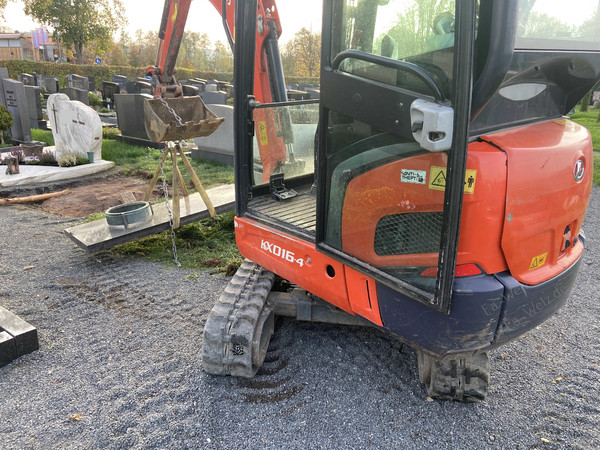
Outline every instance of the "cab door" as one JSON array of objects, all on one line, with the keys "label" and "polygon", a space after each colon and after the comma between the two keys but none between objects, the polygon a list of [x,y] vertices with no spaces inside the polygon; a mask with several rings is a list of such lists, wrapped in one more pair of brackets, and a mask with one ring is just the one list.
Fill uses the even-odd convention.
[{"label": "cab door", "polygon": [[473,47],[476,23],[476,1],[334,0],[325,3],[324,14],[320,117],[316,172],[318,190],[316,243],[319,250],[378,281],[442,312],[449,312],[456,257],[462,198],[465,189],[474,187],[475,177],[465,179],[465,172],[472,85]]}]

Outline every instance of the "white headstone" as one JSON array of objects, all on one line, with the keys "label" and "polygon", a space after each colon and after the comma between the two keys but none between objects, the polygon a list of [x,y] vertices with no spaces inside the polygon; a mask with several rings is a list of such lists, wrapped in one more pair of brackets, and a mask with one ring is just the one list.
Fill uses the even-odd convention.
[{"label": "white headstone", "polygon": [[101,160],[102,134],[102,123],[96,111],[90,107],[78,101],[73,101],[65,94],[60,93],[50,95],[47,102],[47,111],[51,125],[54,138],[56,155],[66,152],[74,153],[86,158],[88,152],[94,152],[94,160]]}]

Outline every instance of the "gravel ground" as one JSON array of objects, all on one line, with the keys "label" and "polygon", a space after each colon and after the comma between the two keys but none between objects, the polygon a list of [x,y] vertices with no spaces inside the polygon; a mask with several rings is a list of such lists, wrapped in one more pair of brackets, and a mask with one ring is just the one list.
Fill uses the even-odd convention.
[{"label": "gravel ground", "polygon": [[62,233],[72,222],[27,206],[0,207],[2,243],[0,250],[0,303],[38,328],[41,349],[0,369],[0,446],[5,449],[46,448],[424,448],[600,448],[600,334],[597,277],[600,254],[600,189],[594,188],[586,222],[587,248],[578,281],[569,302],[557,315],[523,337],[491,354],[492,380],[487,401],[478,405],[427,401],[423,387],[418,383],[415,352],[376,330],[279,320],[264,366],[253,381],[208,376],[200,369],[201,333],[206,316],[227,282],[225,278],[167,267],[133,258],[118,259],[108,254],[87,255]]}]

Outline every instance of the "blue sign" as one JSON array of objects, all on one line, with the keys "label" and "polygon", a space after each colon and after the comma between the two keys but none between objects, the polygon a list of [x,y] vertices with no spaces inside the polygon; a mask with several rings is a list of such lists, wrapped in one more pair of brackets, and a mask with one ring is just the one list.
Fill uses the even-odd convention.
[{"label": "blue sign", "polygon": [[95,58],[95,63],[99,65],[103,62],[102,61],[100,58]]}]

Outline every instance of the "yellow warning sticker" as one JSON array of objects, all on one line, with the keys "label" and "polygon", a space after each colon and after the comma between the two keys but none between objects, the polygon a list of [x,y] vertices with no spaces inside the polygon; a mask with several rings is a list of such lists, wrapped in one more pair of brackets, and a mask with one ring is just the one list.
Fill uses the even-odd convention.
[{"label": "yellow warning sticker", "polygon": [[529,270],[533,270],[545,265],[547,258],[548,253],[547,252],[543,254],[533,258],[529,267]]},{"label": "yellow warning sticker", "polygon": [[[446,167],[432,166],[430,170],[429,183],[429,189],[439,190],[444,191],[446,186]],[[474,194],[477,171],[471,169],[467,169],[465,173],[464,190],[465,193]]]},{"label": "yellow warning sticker", "polygon": [[265,121],[260,121],[262,122],[258,122],[258,127],[260,143],[262,145],[268,145],[268,143],[267,126]]}]

